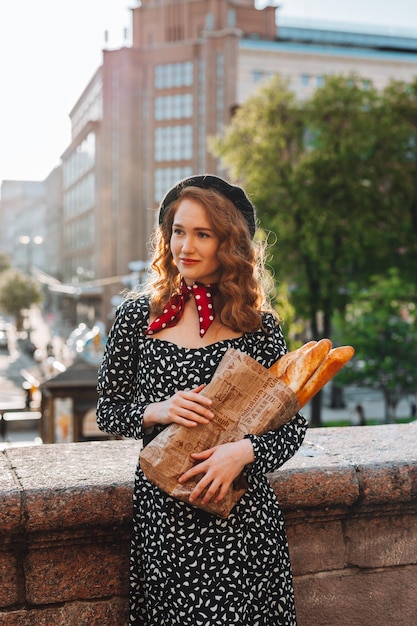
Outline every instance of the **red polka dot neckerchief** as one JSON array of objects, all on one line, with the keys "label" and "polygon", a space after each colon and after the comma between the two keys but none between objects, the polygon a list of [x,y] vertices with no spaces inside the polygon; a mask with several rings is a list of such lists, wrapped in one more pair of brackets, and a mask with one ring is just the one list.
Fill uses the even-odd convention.
[{"label": "red polka dot neckerchief", "polygon": [[203,337],[213,321],[215,317],[214,300],[213,296],[217,291],[217,283],[206,285],[196,282],[188,286],[182,278],[180,288],[180,293],[174,295],[167,304],[163,311],[148,327],[145,332],[145,335],[152,335],[167,327],[171,327],[176,325],[183,315],[185,304],[188,300],[194,296],[199,316],[200,332],[200,336]]}]

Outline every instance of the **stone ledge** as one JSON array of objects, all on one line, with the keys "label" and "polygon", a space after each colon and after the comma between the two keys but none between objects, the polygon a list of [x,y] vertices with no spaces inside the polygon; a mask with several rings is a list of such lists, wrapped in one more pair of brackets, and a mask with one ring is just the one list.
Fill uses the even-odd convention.
[{"label": "stone ledge", "polygon": [[0,503],[0,534],[23,531],[29,532],[79,528],[83,526],[117,524],[129,521],[131,514],[131,500],[134,472],[141,444],[136,441],[108,441],[71,444],[52,444],[4,450],[0,458],[0,468],[1,476],[0,489],[2,497]]},{"label": "stone ledge", "polygon": [[[140,449],[140,442],[131,440],[60,444],[5,449],[0,455],[0,535],[22,531],[34,532],[127,522],[131,513],[131,497],[135,467]],[[402,425],[310,429],[299,452],[279,470],[269,476],[284,511],[294,511],[300,508],[369,506],[415,502],[417,498],[417,422]]]},{"label": "stone ledge", "polygon": [[417,498],[417,421],[408,424],[358,427],[309,429],[303,445],[297,454],[278,471],[271,475],[270,478],[283,509],[288,510],[310,507],[346,507],[390,504],[415,502]]},{"label": "stone ledge", "polygon": [[[417,622],[417,422],[405,425],[311,429],[298,455],[269,477],[285,515],[293,569],[299,626],[349,626],[353,623],[406,626]],[[5,449],[0,457],[0,624],[19,624],[66,626],[82,623],[122,626],[126,623],[126,602],[128,583],[128,562],[133,481],[141,442],[124,440]]]}]

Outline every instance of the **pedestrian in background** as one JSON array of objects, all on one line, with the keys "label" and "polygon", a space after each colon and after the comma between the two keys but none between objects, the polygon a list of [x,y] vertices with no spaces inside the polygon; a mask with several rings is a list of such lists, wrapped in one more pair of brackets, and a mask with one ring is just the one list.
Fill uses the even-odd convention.
[{"label": "pedestrian in background", "polygon": [[[158,226],[153,243],[152,273],[142,293],[131,293],[118,308],[99,373],[97,418],[100,429],[114,434],[142,439],[145,445],[172,422],[190,428],[208,423],[213,417],[210,399],[200,394],[229,347],[241,350],[268,368],[287,351],[281,328],[266,294],[263,246],[253,242],[256,226],[255,209],[243,189],[217,177],[206,175],[185,179],[168,192],[160,205]],[[197,464],[180,478],[181,483],[198,476],[190,501],[202,496],[203,503],[222,500],[234,479],[243,473],[250,486],[226,520],[166,494],[146,479],[138,463],[135,476],[133,532],[130,571],[130,625],[167,626],[232,626],[296,626],[296,618],[290,561],[282,511],[266,476],[291,458],[301,445],[308,425],[298,413],[289,424],[260,436],[249,435],[239,441],[220,445],[191,456]]]},{"label": "pedestrian in background", "polygon": [[354,426],[362,426],[366,425],[364,410],[361,404],[357,404],[353,413],[351,420],[351,425]]}]

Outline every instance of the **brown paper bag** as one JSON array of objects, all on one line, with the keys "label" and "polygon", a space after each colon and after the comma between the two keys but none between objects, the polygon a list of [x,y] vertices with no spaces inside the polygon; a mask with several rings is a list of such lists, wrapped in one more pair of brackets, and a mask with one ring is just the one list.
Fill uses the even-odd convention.
[{"label": "brown paper bag", "polygon": [[[140,465],[147,479],[172,496],[182,501],[189,502],[189,495],[200,478],[179,485],[178,479],[182,474],[193,466],[195,462],[191,457],[191,453],[201,451],[222,443],[241,440],[246,434],[258,435],[277,428],[291,420],[299,409],[297,398],[291,389],[251,357],[235,349],[229,349],[221,361],[211,381],[201,393],[211,398],[213,402],[211,409],[216,416],[207,424],[189,428],[175,424],[169,425],[142,450],[140,456]],[[235,480],[223,502],[202,505],[196,500],[192,505],[202,508],[225,519],[249,486],[241,475]]]}]

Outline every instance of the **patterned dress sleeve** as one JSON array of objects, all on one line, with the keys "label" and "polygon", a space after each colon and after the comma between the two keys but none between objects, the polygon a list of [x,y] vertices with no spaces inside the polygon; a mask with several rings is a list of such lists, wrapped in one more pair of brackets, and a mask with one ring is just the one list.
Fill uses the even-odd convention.
[{"label": "patterned dress sleeve", "polygon": [[[302,444],[305,436],[308,425],[306,419],[298,412],[291,421],[278,429],[259,436],[249,434],[245,437],[250,439],[253,446],[255,461],[245,469],[249,480],[251,475],[270,473],[279,468],[295,454]],[[263,365],[268,368],[281,356],[287,352],[287,348],[280,325],[277,325],[271,315],[265,317],[264,322],[267,332],[265,339],[256,346],[260,353],[254,357],[259,360],[263,357]]]},{"label": "patterned dress sleeve", "polygon": [[142,420],[144,411],[147,405],[142,403],[138,400],[137,385],[137,374],[139,355],[139,340],[147,321],[148,310],[144,299],[124,301],[117,310],[114,323],[109,335],[102,363],[98,373],[98,386],[97,423],[100,429],[111,434],[139,439],[143,438]]}]

